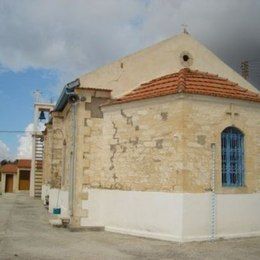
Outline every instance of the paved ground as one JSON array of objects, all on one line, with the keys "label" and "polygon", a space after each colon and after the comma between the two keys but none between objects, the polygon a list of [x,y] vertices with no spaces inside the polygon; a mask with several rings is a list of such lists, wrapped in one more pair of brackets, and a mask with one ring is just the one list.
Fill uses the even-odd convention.
[{"label": "paved ground", "polygon": [[45,209],[42,206],[40,200],[29,198],[28,195],[21,195],[10,194],[0,196],[0,259],[53,259],[114,259],[204,259],[255,259],[260,260],[260,237],[256,238],[228,240],[220,240],[216,242],[184,243],[186,244],[166,242],[156,240],[140,238],[115,234],[107,232],[94,232],[94,231],[75,233],[70,232],[66,229],[60,228],[54,228],[49,225]]}]

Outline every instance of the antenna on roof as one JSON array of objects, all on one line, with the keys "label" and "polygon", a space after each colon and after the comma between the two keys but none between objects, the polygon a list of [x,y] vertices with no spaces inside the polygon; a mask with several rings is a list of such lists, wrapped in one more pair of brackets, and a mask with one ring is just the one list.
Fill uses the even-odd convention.
[{"label": "antenna on roof", "polygon": [[181,25],[183,29],[183,33],[185,34],[189,34],[188,30],[187,29],[188,25],[187,24],[183,24]]},{"label": "antenna on roof", "polygon": [[249,61],[242,61],[241,64],[241,73],[243,77],[247,80],[249,76]]}]

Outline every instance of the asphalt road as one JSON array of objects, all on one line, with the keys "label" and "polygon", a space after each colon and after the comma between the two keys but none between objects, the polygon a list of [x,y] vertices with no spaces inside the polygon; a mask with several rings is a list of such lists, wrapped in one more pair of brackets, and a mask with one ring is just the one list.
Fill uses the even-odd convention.
[{"label": "asphalt road", "polygon": [[260,237],[254,238],[226,240],[220,240],[213,242],[179,243],[175,243],[116,234],[107,232],[97,232],[93,231],[83,232],[72,232],[63,228],[54,228],[48,222],[47,214],[40,200],[31,198],[27,195],[23,194],[9,194],[7,195],[0,195],[0,259],[53,259],[114,259],[201,259],[239,259],[243,260],[247,259],[260,259]]}]

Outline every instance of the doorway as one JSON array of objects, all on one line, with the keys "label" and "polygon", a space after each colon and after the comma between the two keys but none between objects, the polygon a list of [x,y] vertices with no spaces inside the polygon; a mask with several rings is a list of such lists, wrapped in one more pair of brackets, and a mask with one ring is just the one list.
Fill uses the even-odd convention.
[{"label": "doorway", "polygon": [[30,188],[30,171],[22,170],[21,169],[19,176],[19,190],[29,190]]},{"label": "doorway", "polygon": [[12,193],[13,191],[13,175],[11,174],[6,174],[5,188],[5,192],[8,193]]}]

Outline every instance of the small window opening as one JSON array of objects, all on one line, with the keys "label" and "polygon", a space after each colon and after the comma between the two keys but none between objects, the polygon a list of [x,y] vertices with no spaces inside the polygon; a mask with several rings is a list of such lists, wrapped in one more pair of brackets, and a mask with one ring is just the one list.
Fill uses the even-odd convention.
[{"label": "small window opening", "polygon": [[183,54],[183,59],[186,63],[189,59],[189,56],[185,54],[184,56]]}]

